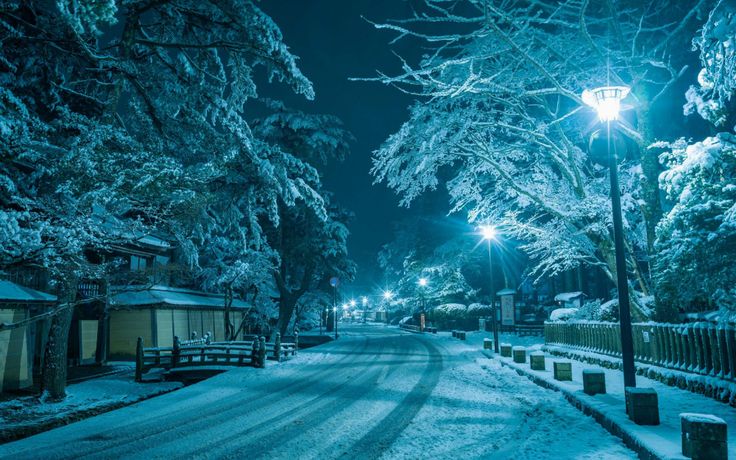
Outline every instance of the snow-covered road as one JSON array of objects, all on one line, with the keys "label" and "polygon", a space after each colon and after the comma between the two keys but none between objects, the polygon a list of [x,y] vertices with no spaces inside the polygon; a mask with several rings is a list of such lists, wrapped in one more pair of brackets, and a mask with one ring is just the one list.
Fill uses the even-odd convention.
[{"label": "snow-covered road", "polygon": [[542,389],[509,369],[503,368],[464,343],[443,337],[414,335],[382,326],[341,327],[342,337],[338,341],[301,352],[297,360],[263,369],[241,368],[163,396],[0,447],[0,458],[322,458],[464,458],[565,459],[636,458],[635,454],[590,419],[571,407],[560,394]]}]

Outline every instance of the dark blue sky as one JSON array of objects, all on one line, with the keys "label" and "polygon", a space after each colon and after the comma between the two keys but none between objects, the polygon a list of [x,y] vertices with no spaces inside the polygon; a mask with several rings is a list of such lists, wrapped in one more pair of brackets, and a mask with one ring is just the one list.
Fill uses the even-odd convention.
[{"label": "dark blue sky", "polygon": [[[398,198],[383,185],[372,186],[372,178],[369,173],[371,153],[392,133],[398,129],[406,117],[411,98],[396,89],[378,83],[349,81],[350,77],[375,76],[378,69],[388,73],[400,71],[400,63],[387,44],[393,37],[392,32],[377,30],[363,18],[381,21],[391,17],[406,17],[410,10],[407,2],[396,0],[265,0],[258,4],[272,17],[282,30],[285,41],[293,53],[300,57],[299,67],[315,85],[316,99],[311,102],[291,94],[284,88],[261,86],[262,95],[281,98],[290,106],[314,113],[329,113],[340,117],[356,138],[351,155],[345,162],[330,165],[324,169],[324,181],[327,189],[333,191],[341,204],[354,212],[356,217],[351,224],[350,254],[359,264],[358,278],[355,283],[355,290],[362,291],[380,282],[380,273],[376,273],[376,255],[382,245],[391,239],[392,223],[408,212],[398,206]],[[395,49],[402,55],[416,55],[417,49],[403,48]]]}]

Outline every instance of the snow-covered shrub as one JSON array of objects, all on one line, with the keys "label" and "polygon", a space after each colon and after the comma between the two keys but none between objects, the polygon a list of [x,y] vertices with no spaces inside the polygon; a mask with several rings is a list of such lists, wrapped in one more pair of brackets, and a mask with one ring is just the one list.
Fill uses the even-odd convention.
[{"label": "snow-covered shrub", "polygon": [[614,299],[603,303],[600,299],[595,299],[584,303],[573,316],[571,319],[578,320],[607,321],[618,321],[618,300]]},{"label": "snow-covered shrub", "polygon": [[433,310],[433,316],[437,321],[448,320],[458,320],[463,319],[466,317],[468,309],[465,305],[461,304],[453,303],[447,303],[449,304],[444,304],[437,307]]},{"label": "snow-covered shrub", "polygon": [[473,303],[468,306],[467,311],[467,316],[472,317],[478,317],[492,315],[492,310],[490,305],[477,303]]},{"label": "snow-covered shrub", "polygon": [[550,321],[566,321],[574,319],[578,312],[579,308],[559,308],[552,311],[550,315]]}]

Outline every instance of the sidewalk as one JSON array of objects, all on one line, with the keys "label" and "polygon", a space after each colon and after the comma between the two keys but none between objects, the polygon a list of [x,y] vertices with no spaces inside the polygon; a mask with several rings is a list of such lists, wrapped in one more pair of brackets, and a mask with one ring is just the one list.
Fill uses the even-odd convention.
[{"label": "sidewalk", "polygon": [[181,382],[135,383],[133,376],[133,368],[129,366],[129,370],[87,380],[67,386],[67,397],[59,402],[45,402],[34,396],[21,396],[0,402],[0,444],[29,436],[63,425],[126,406],[181,388]]},{"label": "sidewalk", "polygon": [[[657,392],[661,425],[655,426],[639,426],[630,421],[625,412],[625,402],[622,372],[578,361],[553,357],[547,354],[545,358],[546,371],[533,371],[529,365],[529,352],[541,350],[543,338],[536,339],[503,334],[500,342],[527,347],[527,361],[523,364],[514,363],[511,358],[496,356],[489,350],[484,350],[484,354],[515,370],[541,386],[562,392],[571,403],[585,413],[591,415],[602,425],[613,434],[622,438],[627,445],[638,452],[642,458],[684,459],[681,452],[681,434],[680,413],[699,413],[715,415],[726,421],[728,428],[728,446],[730,458],[736,458],[736,411],[730,406],[707,397],[666,385],[641,376],[637,376],[637,387],[651,387]],[[592,396],[583,393],[582,374],[583,369],[601,370],[605,373],[607,394]],[[554,360],[571,361],[574,381],[568,382],[554,380],[552,369]],[[468,342],[482,350],[483,338],[490,338],[492,334],[481,332],[468,333]]]}]

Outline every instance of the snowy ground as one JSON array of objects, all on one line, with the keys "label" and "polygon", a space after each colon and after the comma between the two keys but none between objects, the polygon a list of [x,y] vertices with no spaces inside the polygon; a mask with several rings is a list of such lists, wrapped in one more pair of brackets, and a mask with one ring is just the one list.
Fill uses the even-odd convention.
[{"label": "snowy ground", "polygon": [[135,383],[133,379],[133,370],[131,366],[130,371],[89,380],[67,386],[67,398],[58,403],[44,402],[35,397],[25,396],[0,402],[0,441],[26,436],[54,426],[64,425],[76,420],[131,404],[181,387],[179,382],[169,382],[146,384]]},{"label": "snowy ground", "polygon": [[477,346],[441,336],[413,335],[389,326],[345,326],[338,341],[301,352],[297,359],[265,369],[239,368],[178,391],[13,443],[0,446],[0,457],[89,458],[436,458],[592,459],[635,458],[635,454],[593,421],[570,406],[558,392],[544,390],[512,371],[482,356]]}]

